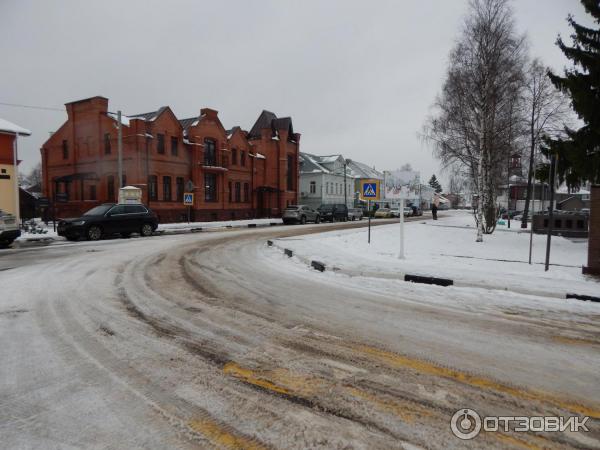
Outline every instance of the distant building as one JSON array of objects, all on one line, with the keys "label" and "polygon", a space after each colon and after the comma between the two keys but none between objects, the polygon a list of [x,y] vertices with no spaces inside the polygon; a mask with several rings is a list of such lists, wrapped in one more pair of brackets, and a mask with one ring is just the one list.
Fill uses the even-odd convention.
[{"label": "distant building", "polygon": [[[299,203],[307,205],[315,208],[322,204],[343,204],[345,197],[348,208],[353,205],[355,196],[355,186],[353,177],[350,174],[350,170],[345,165],[345,160],[343,156],[338,154],[337,155],[319,156],[301,152],[300,155],[300,198]],[[344,170],[346,170],[346,177],[344,177]],[[344,193],[344,182],[346,186]]]},{"label": "distant building", "polygon": [[[300,134],[294,132],[291,117],[279,118],[269,110],[261,113],[249,132],[237,127],[226,129],[221,122],[215,109],[204,108],[194,117],[179,120],[168,105],[154,111],[122,117],[123,167],[123,186],[132,185],[142,189],[144,202],[158,214],[162,222],[183,220],[187,214],[187,207],[183,205],[183,194],[191,188],[195,198],[190,212],[193,220],[222,220],[280,216],[285,207],[298,201],[298,171]],[[58,193],[63,201],[56,203],[59,217],[76,216],[99,203],[117,201],[119,185],[117,162],[117,115],[109,111],[107,98],[99,96],[66,104],[68,119],[45,143],[41,149],[44,195],[54,200]]]},{"label": "distant building", "polygon": [[18,159],[18,140],[19,136],[30,136],[31,132],[13,123],[0,118],[0,209],[20,218],[19,199],[18,172],[18,165],[20,162]]}]

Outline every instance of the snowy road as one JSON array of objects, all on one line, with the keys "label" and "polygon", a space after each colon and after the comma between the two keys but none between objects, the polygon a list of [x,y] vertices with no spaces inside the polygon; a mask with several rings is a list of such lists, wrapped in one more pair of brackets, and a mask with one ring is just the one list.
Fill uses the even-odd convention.
[{"label": "snowy road", "polygon": [[[569,309],[556,300],[514,294],[509,308],[499,298],[499,292],[462,288],[435,288],[394,281],[376,281],[315,272],[265,246],[266,239],[327,229],[328,225],[199,234],[88,243],[17,252],[0,257],[0,447],[7,448],[397,448],[410,445],[431,448],[495,447],[500,448],[587,448],[600,446],[600,305]],[[450,416],[466,406],[484,415],[588,415],[590,433],[484,433],[471,442],[457,439],[450,433]]]}]

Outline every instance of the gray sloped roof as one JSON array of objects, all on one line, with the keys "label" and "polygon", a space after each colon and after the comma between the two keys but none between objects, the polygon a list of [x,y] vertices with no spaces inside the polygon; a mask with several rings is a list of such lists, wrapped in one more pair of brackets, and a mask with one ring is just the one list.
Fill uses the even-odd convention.
[{"label": "gray sloped roof", "polygon": [[131,115],[127,116],[131,119],[142,119],[145,121],[153,121],[164,112],[165,109],[169,107],[165,106],[162,106],[162,107],[155,111],[150,112]]},{"label": "gray sloped roof", "polygon": [[277,116],[272,112],[265,110],[263,110],[256,121],[248,134],[248,138],[260,138],[262,129],[269,129],[273,130],[273,121],[277,119]]},{"label": "gray sloped roof", "polygon": [[181,125],[184,131],[185,133],[189,127],[195,122],[199,120],[198,117],[191,117],[193,118],[180,119],[179,122]]},{"label": "gray sloped roof", "polygon": [[350,169],[353,176],[357,178],[365,178],[384,179],[383,173],[382,173],[373,168],[372,168],[365,164],[354,160],[353,160],[347,165]]},{"label": "gray sloped roof", "polygon": [[319,172],[326,173],[331,173],[328,169],[319,164],[318,159],[319,157],[308,153],[300,152],[299,158],[300,166],[300,173],[315,173]]}]

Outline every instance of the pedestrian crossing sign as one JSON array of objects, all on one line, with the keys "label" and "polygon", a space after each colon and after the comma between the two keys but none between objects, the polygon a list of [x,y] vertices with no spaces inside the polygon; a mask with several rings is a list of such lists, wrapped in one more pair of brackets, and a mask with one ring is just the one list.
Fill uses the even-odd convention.
[{"label": "pedestrian crossing sign", "polygon": [[185,206],[192,206],[193,204],[193,200],[194,194],[192,193],[184,193],[184,198],[183,196],[184,201],[185,202],[183,202]]},{"label": "pedestrian crossing sign", "polygon": [[361,180],[361,187],[360,192],[362,200],[380,200],[380,181],[372,179],[367,179],[365,180]]}]

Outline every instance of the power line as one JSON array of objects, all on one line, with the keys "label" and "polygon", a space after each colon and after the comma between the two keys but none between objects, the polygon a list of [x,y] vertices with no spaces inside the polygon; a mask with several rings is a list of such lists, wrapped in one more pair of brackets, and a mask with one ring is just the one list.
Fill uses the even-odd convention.
[{"label": "power line", "polygon": [[64,109],[54,108],[55,107],[36,106],[19,104],[0,102],[0,105],[14,107],[33,109],[45,110],[52,111],[56,111],[65,112],[65,110]]}]

